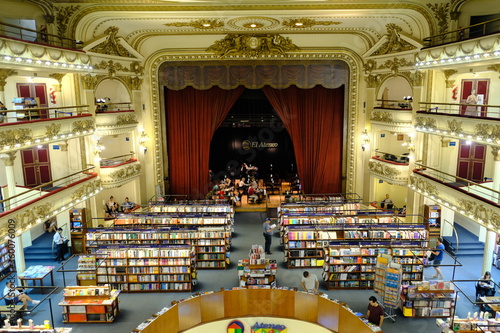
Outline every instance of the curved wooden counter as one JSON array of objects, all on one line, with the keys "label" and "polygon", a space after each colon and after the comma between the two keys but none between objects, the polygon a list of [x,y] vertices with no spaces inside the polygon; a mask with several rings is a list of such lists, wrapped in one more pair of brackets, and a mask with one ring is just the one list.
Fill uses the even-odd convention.
[{"label": "curved wooden counter", "polygon": [[228,290],[206,294],[183,301],[174,305],[167,311],[152,319],[150,324],[141,330],[137,330],[133,332],[151,333],[180,332],[196,326],[202,324],[219,320],[246,317],[278,317],[295,319],[317,324],[333,332],[344,333],[373,333],[372,329],[348,309],[340,304],[317,295],[289,290],[273,289],[238,289],[236,290]]}]

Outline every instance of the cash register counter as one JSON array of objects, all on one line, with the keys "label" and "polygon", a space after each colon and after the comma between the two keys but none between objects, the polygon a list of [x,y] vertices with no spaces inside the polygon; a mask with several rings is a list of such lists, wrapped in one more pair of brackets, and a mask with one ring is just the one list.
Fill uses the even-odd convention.
[{"label": "cash register counter", "polygon": [[333,332],[344,333],[373,333],[374,331],[349,309],[334,301],[312,294],[290,290],[276,289],[236,289],[204,294],[179,302],[167,310],[156,315],[139,326],[134,332],[148,333],[179,332],[207,323],[225,319],[235,319],[245,317],[278,317],[299,320],[319,325]]}]

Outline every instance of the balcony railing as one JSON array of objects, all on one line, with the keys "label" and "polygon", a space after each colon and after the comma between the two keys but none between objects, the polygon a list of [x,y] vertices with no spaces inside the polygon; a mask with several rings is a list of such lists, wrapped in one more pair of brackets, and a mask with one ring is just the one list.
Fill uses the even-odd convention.
[{"label": "balcony railing", "polygon": [[43,30],[34,30],[19,26],[0,22],[0,36],[2,37],[11,38],[34,43],[76,50],[82,44],[75,40],[68,38],[50,34]]},{"label": "balcony railing", "polygon": [[500,192],[489,187],[493,186],[493,182],[478,183],[470,180],[446,173],[442,171],[417,163],[416,164],[419,168],[414,170],[415,173],[425,176],[450,187],[452,187],[459,191],[468,193],[476,197],[498,206],[498,201],[500,197]]},{"label": "balcony railing", "polygon": [[96,103],[96,113],[115,112],[125,111],[129,111],[132,110],[131,103],[132,102],[124,102],[122,103]]},{"label": "balcony railing", "polygon": [[81,106],[53,107],[34,108],[30,108],[9,110],[2,110],[1,113],[3,116],[3,123],[0,123],[0,126],[4,126],[10,123],[15,123],[23,121],[28,121],[68,117],[79,116],[84,114],[88,114],[88,105],[83,105]]},{"label": "balcony railing", "polygon": [[[3,200],[0,200],[0,205],[2,212],[7,212],[15,208],[28,203],[36,199],[41,198],[54,192],[53,191],[63,190],[68,187],[77,183],[90,177],[94,177],[95,176],[88,171],[93,170],[94,166],[92,166],[83,170],[58,179],[36,186],[20,193],[14,194]],[[8,191],[14,191],[10,187]],[[15,192],[18,188],[16,186]]]},{"label": "balcony railing", "polygon": [[412,104],[413,100],[411,99],[397,100],[389,100],[379,99],[376,101],[380,104],[379,105],[374,107],[374,109],[386,109],[405,110],[412,110]]},{"label": "balcony railing", "polygon": [[381,151],[376,149],[375,152],[376,155],[372,157],[374,159],[394,164],[401,165],[408,165],[409,157],[409,153],[405,153],[400,155]]},{"label": "balcony railing", "polygon": [[424,38],[424,48],[432,47],[461,41],[485,36],[493,34],[500,32],[500,18],[492,20],[469,26],[450,31],[436,35]]},{"label": "balcony railing", "polygon": [[424,102],[420,102],[420,111],[417,111],[417,113],[428,113],[448,115],[469,117],[476,118],[487,118],[500,119],[500,105],[469,104],[463,103],[446,103]]},{"label": "balcony railing", "polygon": [[131,151],[131,153],[123,155],[107,158],[102,159],[100,162],[100,166],[103,168],[111,167],[115,167],[123,164],[133,162],[137,160],[134,157],[135,153]]}]

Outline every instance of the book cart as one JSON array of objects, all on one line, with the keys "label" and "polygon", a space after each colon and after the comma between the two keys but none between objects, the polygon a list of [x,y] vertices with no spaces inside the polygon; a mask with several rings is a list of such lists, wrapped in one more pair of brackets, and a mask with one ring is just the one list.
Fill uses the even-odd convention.
[{"label": "book cart", "polygon": [[452,315],[455,304],[455,292],[453,282],[432,280],[430,281],[422,281],[413,285],[407,286],[403,286],[400,296],[400,307],[405,317],[423,317],[427,318],[432,317],[449,317]]},{"label": "book cart", "polygon": [[263,247],[260,245],[253,245],[249,254],[249,259],[243,259],[238,261],[238,267],[239,287],[251,289],[267,289],[276,287],[276,278],[277,264],[276,260],[272,260],[265,257],[265,253]]},{"label": "book cart", "polygon": [[381,254],[377,256],[376,265],[374,287],[374,291],[378,293],[385,311],[385,318],[391,319],[394,323],[396,315],[395,311],[398,307],[399,301],[399,295],[401,287],[401,265],[393,262],[391,255]]},{"label": "book cart", "polygon": [[66,287],[63,292],[64,299],[58,305],[63,307],[63,323],[110,323],[114,321],[119,312],[119,298],[120,290],[111,290],[109,286],[104,286],[100,287],[94,286],[87,286],[85,287],[80,286],[76,287]]}]

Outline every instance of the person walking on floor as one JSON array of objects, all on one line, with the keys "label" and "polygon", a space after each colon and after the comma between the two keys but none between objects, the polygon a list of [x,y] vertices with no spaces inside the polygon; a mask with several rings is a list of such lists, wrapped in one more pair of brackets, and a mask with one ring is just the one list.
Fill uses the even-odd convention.
[{"label": "person walking on floor", "polygon": [[443,279],[443,276],[439,266],[440,266],[444,256],[445,245],[444,247],[443,241],[441,237],[438,237],[436,243],[436,247],[434,251],[430,251],[435,255],[435,257],[433,261],[433,266],[436,272],[436,274],[431,278],[435,279],[438,278]]},{"label": "person walking on floor", "polygon": [[62,234],[63,229],[62,228],[58,228],[53,238],[54,245],[56,246],[56,256],[55,261],[60,262],[64,260],[64,252],[66,237],[63,237]]},{"label": "person walking on floor", "polygon": [[369,303],[368,307],[367,314],[368,321],[380,327],[381,327],[384,320],[384,309],[378,302],[376,298],[377,297],[371,296],[369,299]]},{"label": "person walking on floor", "polygon": [[276,226],[276,224],[270,225],[271,220],[270,218],[266,218],[265,222],[263,224],[263,233],[265,240],[265,250],[266,254],[273,254],[270,250],[271,245],[272,241],[272,237],[273,231]]},{"label": "person walking on floor", "polygon": [[308,271],[304,271],[303,274],[301,281],[302,288],[306,291],[309,292],[318,293],[319,283],[317,276],[314,274],[309,273]]}]

